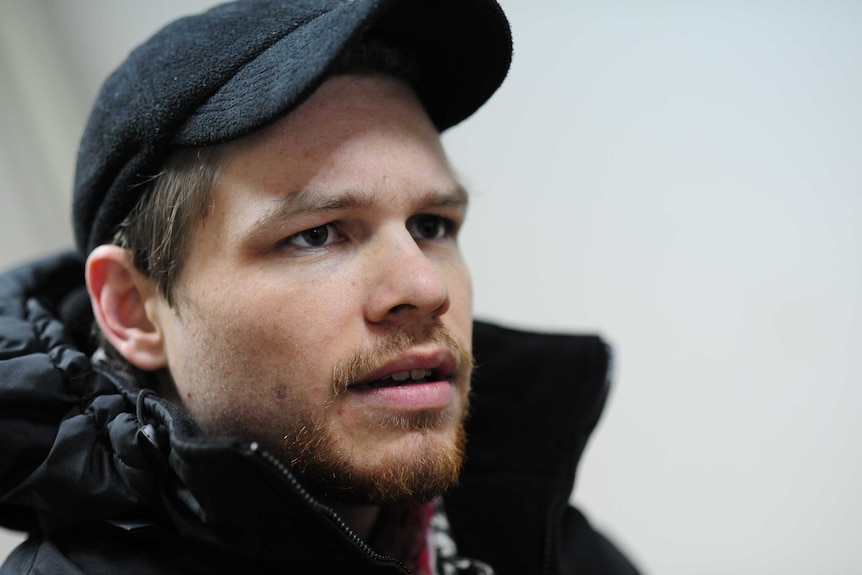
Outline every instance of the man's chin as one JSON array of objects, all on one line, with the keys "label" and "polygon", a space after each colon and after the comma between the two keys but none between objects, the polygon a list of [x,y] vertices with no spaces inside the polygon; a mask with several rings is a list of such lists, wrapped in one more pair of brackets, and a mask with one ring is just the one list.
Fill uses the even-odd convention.
[{"label": "man's chin", "polygon": [[325,453],[317,453],[312,462],[295,462],[301,465],[295,468],[300,480],[312,494],[324,501],[352,505],[371,505],[400,508],[409,507],[430,501],[457,484],[464,456],[465,438],[463,427],[459,427],[452,438],[426,438],[428,442],[423,449],[410,449],[384,456],[372,465],[365,465],[336,456],[330,459]]}]

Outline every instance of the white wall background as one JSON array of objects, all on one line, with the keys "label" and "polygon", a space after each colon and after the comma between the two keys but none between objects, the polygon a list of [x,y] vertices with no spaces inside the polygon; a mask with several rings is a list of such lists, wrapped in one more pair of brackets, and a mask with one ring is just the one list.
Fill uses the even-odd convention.
[{"label": "white wall background", "polygon": [[[603,333],[615,347],[617,369],[611,402],[582,466],[574,500],[649,572],[668,574],[858,573],[862,568],[862,515],[860,439],[862,435],[862,355],[854,349],[862,343],[862,157],[862,3],[848,0],[758,0],[692,1],[503,0],[515,33],[516,53],[511,74],[504,87],[479,114],[444,137],[450,154],[475,198],[463,245],[473,264],[478,315],[523,326]],[[76,143],[99,82],[133,46],[167,20],[211,3],[206,1],[0,0],[0,263],[5,267],[71,243],[67,211]],[[0,557],[17,538],[0,532]]]}]

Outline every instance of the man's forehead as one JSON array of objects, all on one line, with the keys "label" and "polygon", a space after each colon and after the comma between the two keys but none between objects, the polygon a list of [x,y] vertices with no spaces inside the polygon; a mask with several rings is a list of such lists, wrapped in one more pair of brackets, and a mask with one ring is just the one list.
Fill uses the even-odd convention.
[{"label": "man's forehead", "polygon": [[370,129],[378,131],[415,131],[419,126],[424,137],[439,145],[439,134],[412,87],[400,79],[380,73],[355,73],[335,76],[326,80],[299,106],[267,125],[246,136],[221,145],[223,158],[227,164],[235,157],[254,150],[261,151],[266,147],[292,145],[302,146],[304,155],[318,149],[326,150],[336,138],[343,139]]},{"label": "man's forehead", "polygon": [[222,168],[221,180],[232,185],[254,182],[280,194],[290,193],[307,188],[336,193],[371,189],[378,178],[410,179],[411,186],[444,190],[456,187],[438,132],[411,88],[398,79],[380,75],[336,76],[326,81],[304,104],[267,127],[241,139],[220,146],[219,157]]},{"label": "man's forehead", "polygon": [[401,81],[387,76],[360,75],[356,76],[338,76],[327,81],[301,106],[261,132],[225,145],[221,173],[214,189],[214,200],[234,213],[229,218],[242,222],[242,227],[267,226],[273,222],[285,222],[296,216],[392,207],[415,211],[446,208],[465,211],[469,196],[452,173],[437,131],[412,89]]}]

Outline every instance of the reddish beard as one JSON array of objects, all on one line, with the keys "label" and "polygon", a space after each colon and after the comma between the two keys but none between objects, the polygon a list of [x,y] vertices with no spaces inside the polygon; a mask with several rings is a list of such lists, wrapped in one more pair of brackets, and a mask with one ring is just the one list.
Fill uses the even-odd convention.
[{"label": "reddish beard", "polygon": [[[407,352],[418,344],[432,342],[452,350],[458,358],[458,366],[453,382],[460,400],[457,405],[441,411],[422,411],[406,414],[380,414],[376,423],[382,428],[399,429],[406,434],[415,434],[429,445],[418,455],[391,453],[379,459],[373,467],[358,466],[351,454],[340,447],[338,438],[324,419],[298,422],[284,436],[282,452],[305,486],[322,499],[350,503],[402,507],[429,501],[457,483],[464,456],[466,440],[464,421],[468,412],[469,380],[473,365],[471,354],[441,324],[431,324],[419,335],[401,330],[382,336],[372,351],[357,353],[336,365],[333,370],[332,392],[328,404],[332,404],[354,384],[367,379],[396,356]],[[450,428],[452,432],[438,438],[429,432]]]}]

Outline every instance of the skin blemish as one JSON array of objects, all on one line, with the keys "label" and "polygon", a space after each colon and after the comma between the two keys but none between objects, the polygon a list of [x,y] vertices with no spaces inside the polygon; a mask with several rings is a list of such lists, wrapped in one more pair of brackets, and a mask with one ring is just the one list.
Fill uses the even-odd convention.
[{"label": "skin blemish", "polygon": [[277,403],[285,403],[288,397],[287,391],[284,387],[279,387],[273,390],[273,394],[274,398]]}]

